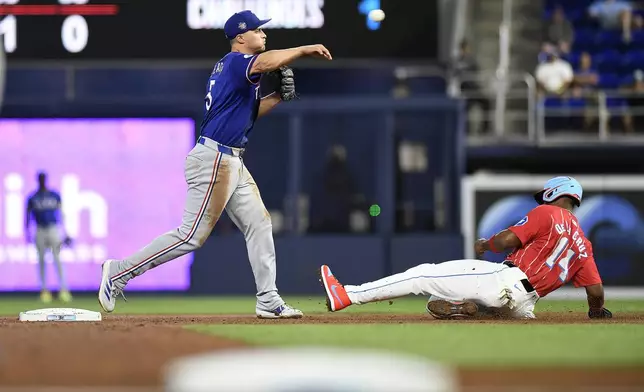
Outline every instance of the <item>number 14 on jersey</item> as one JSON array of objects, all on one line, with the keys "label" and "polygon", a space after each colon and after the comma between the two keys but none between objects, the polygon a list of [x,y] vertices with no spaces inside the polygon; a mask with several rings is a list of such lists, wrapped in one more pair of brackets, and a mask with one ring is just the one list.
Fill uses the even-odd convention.
[{"label": "number 14 on jersey", "polygon": [[561,237],[552,252],[546,260],[545,262],[548,267],[552,269],[556,263],[560,267],[562,271],[559,276],[559,279],[563,282],[565,282],[567,278],[569,269],[569,264],[576,254],[571,248],[570,250],[570,245],[568,237]]}]

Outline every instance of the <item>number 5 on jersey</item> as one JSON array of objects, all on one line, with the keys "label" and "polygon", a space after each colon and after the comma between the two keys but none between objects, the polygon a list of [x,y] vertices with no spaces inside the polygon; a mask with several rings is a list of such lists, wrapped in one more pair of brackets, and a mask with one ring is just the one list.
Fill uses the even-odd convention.
[{"label": "number 5 on jersey", "polygon": [[210,108],[212,104],[212,96],[211,92],[216,80],[210,80],[209,85],[209,90],[206,96],[205,101],[205,106],[207,112]]}]

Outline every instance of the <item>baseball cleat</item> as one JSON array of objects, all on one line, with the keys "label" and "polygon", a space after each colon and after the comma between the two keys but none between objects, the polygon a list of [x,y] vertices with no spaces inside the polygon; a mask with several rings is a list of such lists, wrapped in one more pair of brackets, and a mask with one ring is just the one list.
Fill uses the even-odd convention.
[{"label": "baseball cleat", "polygon": [[341,310],[352,304],[344,287],[332,273],[330,269],[326,264],[320,267],[319,275],[320,273],[320,280],[322,283],[326,293],[326,301],[327,309],[332,312]]},{"label": "baseball cleat", "polygon": [[478,313],[478,307],[474,302],[464,301],[433,300],[435,301],[428,301],[427,306],[427,310],[429,314],[438,319],[455,319],[472,318]]},{"label": "baseball cleat", "polygon": [[303,317],[303,313],[299,310],[292,307],[286,304],[284,304],[272,311],[261,310],[256,308],[256,314],[258,318],[263,319],[298,319]]},{"label": "baseball cleat", "polygon": [[46,290],[42,290],[40,294],[40,299],[43,303],[47,304],[52,302],[52,295],[50,291]]},{"label": "baseball cleat", "polygon": [[72,297],[71,293],[67,290],[60,290],[59,294],[58,295],[60,301],[63,302],[67,303],[72,301]]},{"label": "baseball cleat", "polygon": [[105,312],[112,312],[115,307],[116,296],[123,295],[122,290],[117,288],[114,284],[114,282],[110,279],[109,274],[111,264],[117,260],[108,260],[103,263],[102,268],[102,274],[101,281],[98,294],[98,299],[99,303]]}]

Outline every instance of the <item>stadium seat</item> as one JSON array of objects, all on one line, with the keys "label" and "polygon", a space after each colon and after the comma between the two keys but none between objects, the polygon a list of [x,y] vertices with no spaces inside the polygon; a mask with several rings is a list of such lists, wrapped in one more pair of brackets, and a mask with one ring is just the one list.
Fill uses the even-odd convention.
[{"label": "stadium seat", "polygon": [[621,78],[618,74],[600,74],[599,81],[599,87],[603,89],[615,89],[619,87]]},{"label": "stadium seat", "polygon": [[586,105],[586,99],[584,98],[579,98],[571,97],[567,102],[567,106],[577,109],[580,108],[584,108]]},{"label": "stadium seat", "polygon": [[593,53],[597,50],[597,47],[595,38],[595,34],[592,30],[588,29],[579,29],[575,31],[575,39],[573,43],[573,47],[575,51],[587,51]]},{"label": "stadium seat", "polygon": [[644,49],[644,30],[638,30],[632,32],[632,39],[629,47],[632,49],[636,50],[640,50]]},{"label": "stadium seat", "polygon": [[581,56],[581,52],[572,52],[570,53],[562,56],[563,59],[569,62],[573,69],[577,69],[579,66],[579,61]]},{"label": "stadium seat", "polygon": [[620,86],[626,86],[630,85],[634,82],[634,78],[633,74],[624,74],[626,75],[622,75],[622,77],[620,81]]},{"label": "stadium seat", "polygon": [[628,65],[627,69],[622,69],[623,72],[631,72],[637,69],[644,69],[644,51],[633,51],[625,54],[623,61],[626,61]]},{"label": "stadium seat", "polygon": [[606,104],[607,108],[611,109],[620,108],[626,105],[626,102],[624,98],[616,97],[607,97],[606,102]]},{"label": "stadium seat", "polygon": [[606,49],[618,47],[623,44],[621,32],[617,31],[599,31],[596,36],[595,42],[598,46]]},{"label": "stadium seat", "polygon": [[561,98],[557,97],[550,96],[545,98],[543,104],[545,108],[560,108],[564,106],[564,102]]},{"label": "stadium seat", "polygon": [[622,54],[615,50],[608,50],[598,54],[593,58],[593,62],[595,66],[600,72],[605,73],[612,73],[619,72],[621,67],[621,62]]}]

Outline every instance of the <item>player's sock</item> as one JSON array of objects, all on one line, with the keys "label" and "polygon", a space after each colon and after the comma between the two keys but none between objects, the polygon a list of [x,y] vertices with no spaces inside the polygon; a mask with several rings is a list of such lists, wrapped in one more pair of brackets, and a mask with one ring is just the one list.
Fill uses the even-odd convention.
[{"label": "player's sock", "polygon": [[61,290],[67,290],[67,286],[63,268],[62,264],[60,260],[59,253],[58,251],[54,251],[53,253],[52,251],[54,261],[56,265],[59,281],[59,285]]},{"label": "player's sock", "polygon": [[39,261],[38,259],[39,267],[39,273],[41,286],[41,290],[46,290],[47,286],[46,287],[45,267],[44,256],[39,256]]}]

